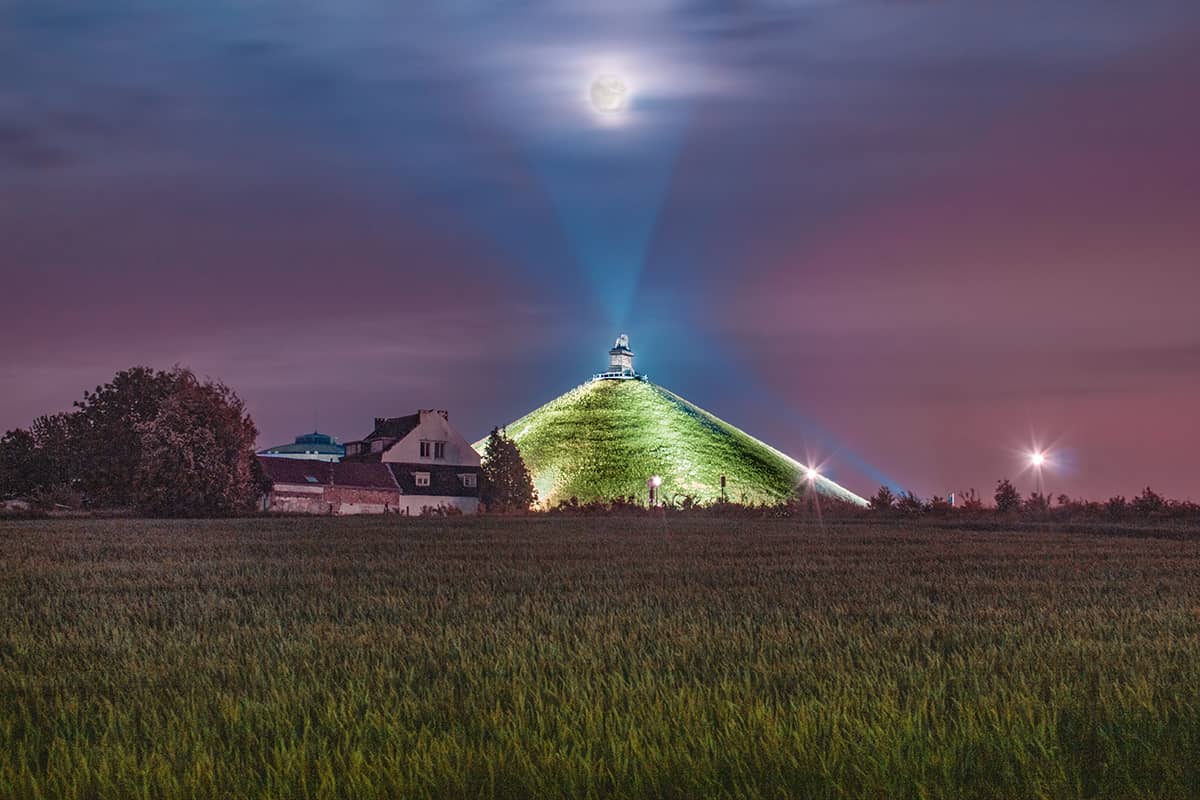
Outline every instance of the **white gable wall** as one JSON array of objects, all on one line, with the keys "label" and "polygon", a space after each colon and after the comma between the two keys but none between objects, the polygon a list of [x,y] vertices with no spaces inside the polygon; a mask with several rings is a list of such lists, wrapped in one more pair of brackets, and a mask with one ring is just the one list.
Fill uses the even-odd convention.
[{"label": "white gable wall", "polygon": [[[382,461],[394,463],[423,463],[458,466],[479,467],[481,463],[481,457],[462,436],[451,426],[446,418],[435,410],[420,410],[420,424],[410,433],[382,454]],[[433,458],[433,448],[431,444],[429,457],[420,457],[420,444],[422,440],[432,442],[441,441],[445,442],[445,457],[441,459]]]}]

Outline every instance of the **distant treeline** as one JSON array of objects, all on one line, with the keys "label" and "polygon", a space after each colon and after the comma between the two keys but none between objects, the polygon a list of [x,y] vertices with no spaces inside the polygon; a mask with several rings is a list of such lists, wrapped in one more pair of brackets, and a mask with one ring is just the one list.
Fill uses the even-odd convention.
[{"label": "distant treeline", "polygon": [[1077,499],[1061,494],[1054,498],[1038,493],[1022,496],[1007,478],[998,482],[990,504],[972,490],[956,497],[953,503],[946,497],[921,498],[910,492],[897,493],[885,486],[878,490],[865,507],[840,499],[818,495],[805,485],[790,500],[772,505],[753,505],[724,501],[702,503],[688,497],[650,508],[641,498],[629,497],[603,501],[581,502],[573,497],[547,510],[551,514],[610,515],[655,513],[761,517],[790,517],[844,519],[900,519],[909,518],[988,521],[1082,522],[1200,522],[1200,504],[1166,498],[1148,487],[1131,499],[1119,495],[1102,502]]},{"label": "distant treeline", "polygon": [[1074,498],[1062,493],[1054,497],[1034,492],[1024,497],[1007,478],[997,482],[991,504],[987,503],[972,490],[955,498],[953,505],[946,497],[935,496],[925,501],[910,492],[895,494],[887,487],[881,487],[869,501],[868,513],[890,515],[924,515],[929,516],[965,514],[1063,520],[1107,520],[1116,521],[1139,520],[1200,519],[1200,504],[1166,498],[1148,486],[1131,499],[1117,495],[1104,502]]}]

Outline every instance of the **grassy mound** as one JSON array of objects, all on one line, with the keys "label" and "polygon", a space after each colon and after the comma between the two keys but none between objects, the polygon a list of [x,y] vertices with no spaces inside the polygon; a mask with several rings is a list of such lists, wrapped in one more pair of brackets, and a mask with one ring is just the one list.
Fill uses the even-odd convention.
[{"label": "grassy mound", "polygon": [[[540,500],[553,504],[575,496],[581,501],[646,495],[646,481],[652,474],[662,477],[661,497],[690,496],[702,502],[721,499],[720,477],[727,477],[726,498],[734,502],[771,503],[788,499],[802,479],[802,464],[665,389],[645,381],[621,381],[595,381],[576,388],[506,426],[508,435],[516,441],[533,476]],[[824,478],[817,479],[821,493],[861,503],[860,497]],[[474,445],[482,454],[484,440]]]}]

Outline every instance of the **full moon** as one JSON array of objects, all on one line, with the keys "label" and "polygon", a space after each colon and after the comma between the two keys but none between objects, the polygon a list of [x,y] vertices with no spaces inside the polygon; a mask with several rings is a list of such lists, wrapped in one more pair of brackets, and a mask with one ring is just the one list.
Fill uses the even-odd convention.
[{"label": "full moon", "polygon": [[622,110],[625,106],[628,94],[628,88],[621,78],[611,75],[601,75],[594,80],[590,88],[590,98],[595,110],[605,113],[614,113]]}]

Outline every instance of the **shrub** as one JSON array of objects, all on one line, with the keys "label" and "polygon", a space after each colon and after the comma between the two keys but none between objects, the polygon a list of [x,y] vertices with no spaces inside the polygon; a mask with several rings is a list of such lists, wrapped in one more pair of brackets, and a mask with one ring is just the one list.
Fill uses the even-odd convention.
[{"label": "shrub", "polygon": [[1006,478],[1001,480],[998,484],[994,497],[996,510],[1001,513],[1005,514],[1014,512],[1019,510],[1021,506],[1021,497],[1019,493],[1010,481]]},{"label": "shrub", "polygon": [[896,497],[893,491],[887,485],[882,485],[879,489],[869,500],[869,507],[872,512],[877,513],[887,513],[893,511],[896,503]]}]

